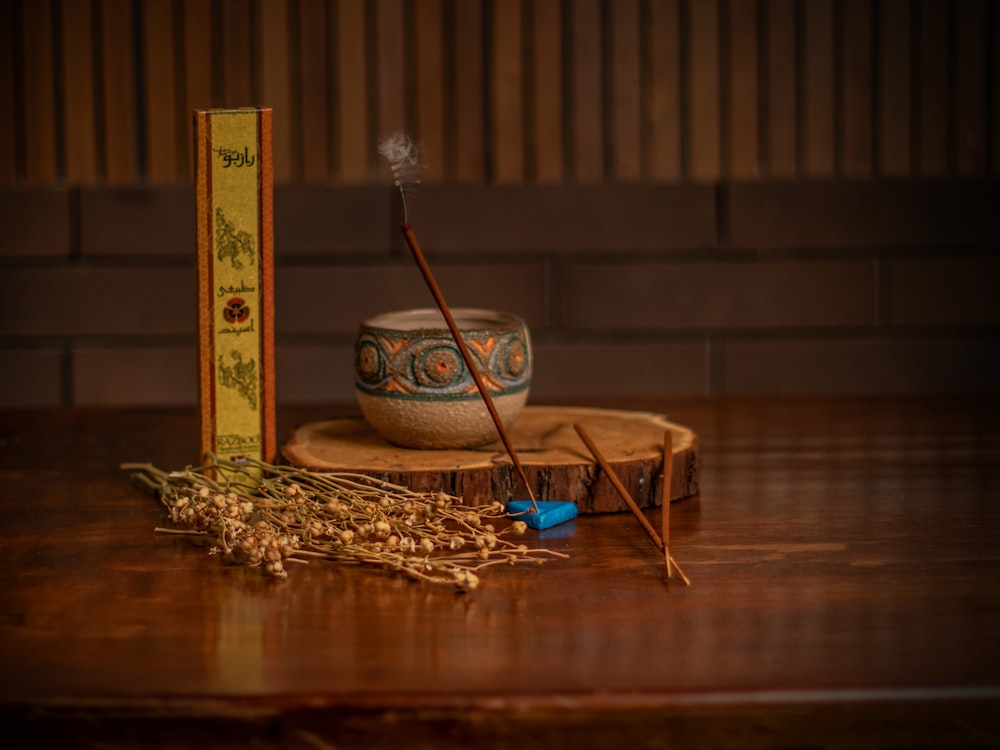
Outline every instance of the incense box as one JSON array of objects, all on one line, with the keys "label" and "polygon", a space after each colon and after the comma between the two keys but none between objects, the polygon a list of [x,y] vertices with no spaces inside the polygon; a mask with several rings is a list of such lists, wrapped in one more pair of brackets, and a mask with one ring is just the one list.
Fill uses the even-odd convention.
[{"label": "incense box", "polygon": [[208,451],[228,460],[246,457],[271,461],[276,452],[273,322],[273,179],[271,145],[271,111],[268,107],[196,111],[194,115],[198,277],[199,414],[202,456]]}]

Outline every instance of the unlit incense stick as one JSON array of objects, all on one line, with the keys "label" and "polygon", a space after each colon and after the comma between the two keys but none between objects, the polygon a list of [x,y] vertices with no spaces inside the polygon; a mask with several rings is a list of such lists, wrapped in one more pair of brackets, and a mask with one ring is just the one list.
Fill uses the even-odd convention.
[{"label": "unlit incense stick", "polygon": [[663,552],[668,563],[679,575],[686,585],[690,585],[690,581],[670,554],[662,540],[638,506],[617,475],[605,459],[596,445],[580,424],[576,423],[574,428],[602,470],[609,479],[622,499],[650,537],[656,547]]},{"label": "unlit incense stick", "polygon": [[662,491],[661,506],[661,534],[665,561],[666,577],[668,584],[671,577],[671,559],[669,551],[671,495],[672,471],[672,433],[668,428],[664,435]]},{"label": "unlit incense stick", "polygon": [[453,317],[449,307],[433,275],[410,225],[404,222],[401,226],[404,237],[429,288],[455,340],[461,354],[485,403],[505,448],[514,466],[526,488],[535,512],[538,513],[538,505],[526,475],[493,401]]}]

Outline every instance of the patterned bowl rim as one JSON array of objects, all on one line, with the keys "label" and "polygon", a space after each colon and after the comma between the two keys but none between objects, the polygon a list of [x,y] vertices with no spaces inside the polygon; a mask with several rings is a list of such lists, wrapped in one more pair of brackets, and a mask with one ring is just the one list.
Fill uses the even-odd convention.
[{"label": "patterned bowl rim", "polygon": [[[412,308],[381,313],[367,319],[360,325],[363,330],[377,330],[398,332],[403,334],[419,332],[438,333],[451,333],[442,314],[437,308]],[[518,316],[507,312],[481,308],[460,307],[451,309],[452,316],[459,329],[464,332],[491,331],[514,329],[526,327],[524,320]]]}]

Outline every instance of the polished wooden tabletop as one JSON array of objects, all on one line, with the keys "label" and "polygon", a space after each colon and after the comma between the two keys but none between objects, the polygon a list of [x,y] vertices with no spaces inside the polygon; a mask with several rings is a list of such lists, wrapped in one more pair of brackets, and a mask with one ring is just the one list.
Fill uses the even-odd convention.
[{"label": "polished wooden tabletop", "polygon": [[[15,411],[0,414],[0,713],[10,738],[23,734],[26,747],[571,747],[1000,747],[1000,398],[959,399],[596,400],[588,405],[656,411],[694,430],[702,441],[701,494],[672,504],[671,550],[693,583],[664,585],[664,560],[629,513],[589,516],[529,537],[528,541],[570,554],[540,566],[491,567],[476,591],[460,594],[378,572],[324,562],[295,567],[285,581],[267,578],[257,569],[226,565],[186,539],[153,532],[166,521],[162,507],[133,486],[118,465],[132,460],[175,469],[195,461],[198,436],[194,409]],[[343,407],[282,409],[281,427],[352,412]],[[659,509],[648,516],[659,529]]]}]

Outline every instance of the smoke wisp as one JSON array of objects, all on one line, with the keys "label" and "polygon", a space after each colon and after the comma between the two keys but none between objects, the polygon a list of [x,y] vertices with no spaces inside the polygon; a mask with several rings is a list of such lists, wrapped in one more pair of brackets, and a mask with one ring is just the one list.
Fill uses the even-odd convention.
[{"label": "smoke wisp", "polygon": [[411,136],[400,131],[378,142],[378,153],[387,160],[394,178],[394,184],[399,188],[403,202],[404,216],[404,223],[408,223],[408,216],[407,195],[413,196],[420,181],[420,176],[423,166],[421,162],[419,148]]}]

